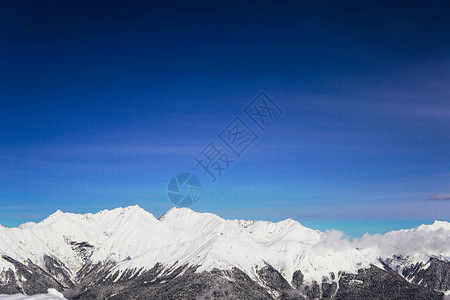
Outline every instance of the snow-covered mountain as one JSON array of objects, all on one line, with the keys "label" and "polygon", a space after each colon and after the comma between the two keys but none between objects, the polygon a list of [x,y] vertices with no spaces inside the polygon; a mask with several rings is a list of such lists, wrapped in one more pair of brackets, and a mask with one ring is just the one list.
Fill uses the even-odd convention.
[{"label": "snow-covered mountain", "polygon": [[[275,223],[260,221],[226,220],[210,213],[198,213],[186,208],[174,208],[158,219],[138,206],[101,211],[96,214],[75,214],[58,211],[39,223],[27,223],[15,228],[0,227],[0,294],[22,293],[29,294],[44,293],[50,287],[64,292],[66,298],[87,299],[291,299],[363,299],[368,292],[385,300],[388,295],[398,295],[394,299],[441,299],[444,292],[450,291],[450,223],[437,221],[430,225],[422,225],[414,229],[394,231],[381,235],[366,235],[358,239],[348,240],[338,231],[322,232],[307,228],[292,219]],[[380,293],[379,289],[385,289],[386,296]]]}]

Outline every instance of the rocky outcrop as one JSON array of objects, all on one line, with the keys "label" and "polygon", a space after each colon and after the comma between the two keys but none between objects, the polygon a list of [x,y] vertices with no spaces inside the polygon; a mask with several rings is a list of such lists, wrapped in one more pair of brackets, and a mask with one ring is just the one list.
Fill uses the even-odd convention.
[{"label": "rocky outcrop", "polygon": [[359,270],[356,274],[344,273],[332,274],[321,282],[304,282],[301,270],[295,271],[290,284],[276,269],[269,265],[257,269],[258,280],[253,279],[239,269],[225,270],[214,269],[208,272],[196,272],[197,268],[187,265],[170,269],[158,264],[149,270],[130,269],[123,272],[114,271],[114,263],[91,264],[89,260],[77,274],[75,283],[70,278],[70,272],[58,259],[44,256],[45,267],[42,268],[30,261],[25,265],[10,257],[4,256],[1,258],[14,265],[15,270],[11,269],[1,274],[0,293],[8,294],[17,293],[35,294],[46,292],[49,287],[63,292],[68,299],[90,300],[95,299],[110,299],[114,300],[131,299],[198,299],[261,300],[265,299],[292,300],[334,299],[339,300],[367,299],[400,300],[441,300],[443,296],[442,290],[449,290],[449,277],[450,263],[431,258],[427,268],[422,264],[404,268],[401,275],[387,266],[383,269],[375,266]]}]

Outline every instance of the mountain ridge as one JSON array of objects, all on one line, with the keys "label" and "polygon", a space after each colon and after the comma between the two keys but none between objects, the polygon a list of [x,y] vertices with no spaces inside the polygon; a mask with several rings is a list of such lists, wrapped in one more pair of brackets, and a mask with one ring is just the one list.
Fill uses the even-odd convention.
[{"label": "mountain ridge", "polygon": [[[237,276],[241,281],[244,275],[255,284],[252,288],[263,287],[272,297],[284,292],[308,294],[303,290],[309,286],[332,284],[335,290],[343,274],[357,274],[362,270],[370,274],[372,268],[383,270],[387,267],[404,277],[403,271],[414,266],[419,270],[407,273],[415,278],[423,277],[428,262],[435,258],[445,265],[434,268],[438,270],[445,269],[450,259],[450,222],[436,221],[432,224],[374,235],[368,235],[355,239],[348,239],[341,232],[333,230],[324,232],[306,227],[291,219],[278,222],[238,220],[228,220],[211,213],[199,213],[187,208],[173,208],[158,218],[138,206],[131,206],[85,214],[64,213],[60,209],[39,223],[26,223],[14,228],[0,228],[0,281],[14,282],[8,278],[13,274],[19,291],[23,274],[37,272],[36,266],[49,274],[48,288],[71,289],[76,286],[85,286],[86,282],[100,278],[113,284],[151,275],[154,281],[164,277],[174,280],[179,277],[209,274],[214,282],[218,280],[215,272],[225,272],[223,276]],[[448,284],[444,281],[434,285],[446,288]],[[302,286],[302,293],[293,287]]]}]

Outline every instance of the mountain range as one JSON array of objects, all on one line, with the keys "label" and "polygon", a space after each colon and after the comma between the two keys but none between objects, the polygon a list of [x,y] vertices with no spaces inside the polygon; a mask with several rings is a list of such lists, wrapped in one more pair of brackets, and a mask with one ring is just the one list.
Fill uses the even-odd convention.
[{"label": "mountain range", "polygon": [[308,228],[291,219],[275,223],[266,221],[226,220],[214,214],[196,212],[187,208],[173,208],[158,219],[138,206],[99,211],[95,214],[75,214],[58,211],[39,223],[26,223],[14,228],[0,227],[0,294],[21,294],[32,295],[46,293],[49,288],[59,291],[68,299],[242,299],[399,299],[441,299],[450,296],[450,223],[443,221],[408,229],[350,239],[341,232],[333,230],[324,232]]}]

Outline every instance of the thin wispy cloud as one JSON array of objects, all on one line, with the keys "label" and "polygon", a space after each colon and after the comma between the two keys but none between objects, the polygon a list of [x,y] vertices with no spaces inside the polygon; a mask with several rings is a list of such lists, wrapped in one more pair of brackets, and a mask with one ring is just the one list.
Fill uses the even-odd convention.
[{"label": "thin wispy cloud", "polygon": [[[38,154],[58,154],[67,156],[68,155],[95,155],[99,154],[130,155],[128,154],[137,155],[166,155],[170,154],[177,155],[185,155],[197,152],[200,146],[199,142],[197,147],[190,145],[182,144],[184,145],[137,144],[97,144],[91,145],[87,144],[81,145],[53,146],[41,147],[37,146],[32,148],[32,150],[26,149],[26,151]],[[25,153],[25,150],[21,151]]]},{"label": "thin wispy cloud", "polygon": [[427,198],[426,200],[431,201],[450,201],[450,194],[436,194],[434,195],[433,195]]},{"label": "thin wispy cloud", "polygon": [[380,104],[379,106],[385,113],[408,118],[421,119],[446,120],[450,120],[450,107],[443,105],[430,105],[420,104],[400,103],[394,104]]}]

